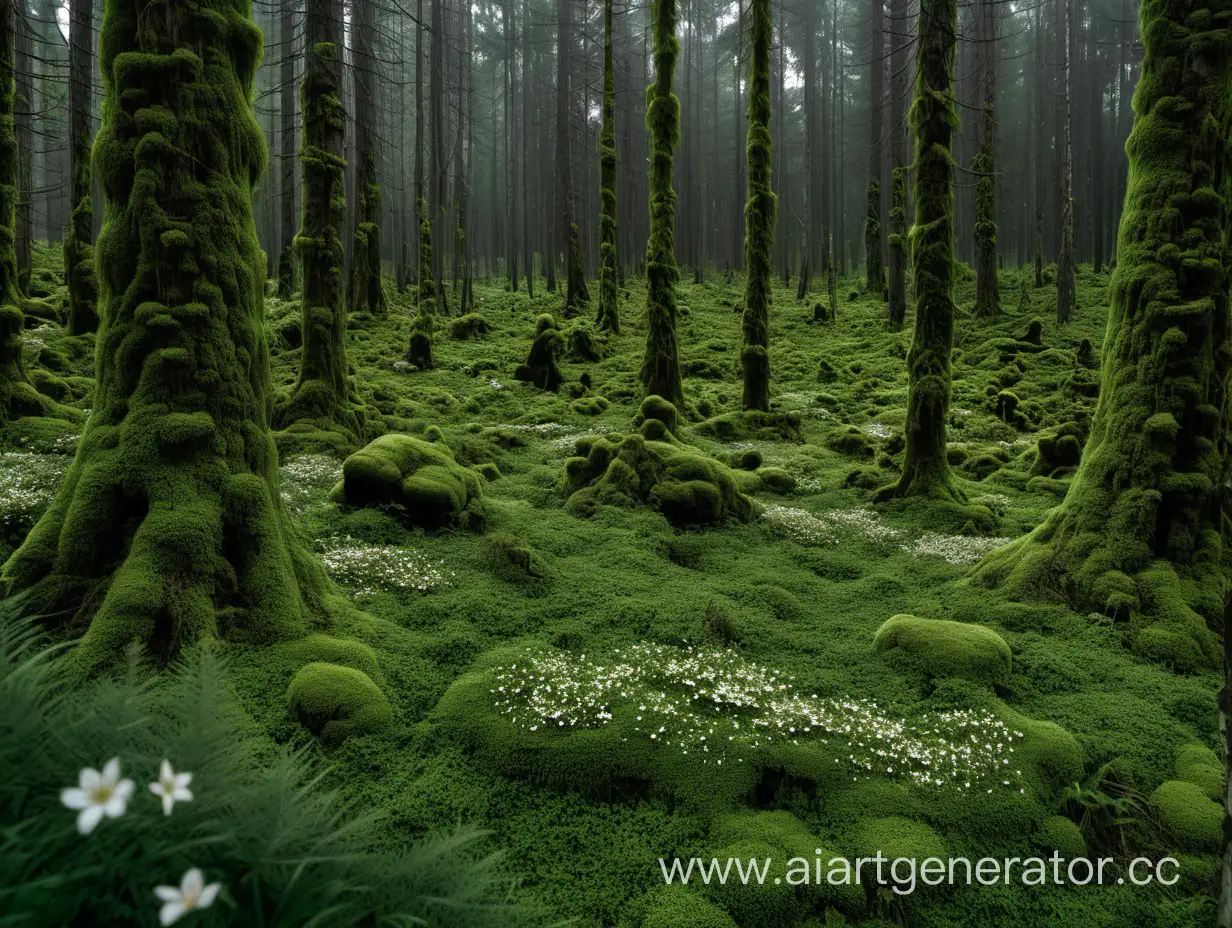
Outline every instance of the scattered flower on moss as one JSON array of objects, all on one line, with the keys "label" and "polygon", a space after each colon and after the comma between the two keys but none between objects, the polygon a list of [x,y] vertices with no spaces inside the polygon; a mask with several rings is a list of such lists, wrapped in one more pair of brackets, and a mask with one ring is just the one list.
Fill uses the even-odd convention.
[{"label": "scattered flower on moss", "polygon": [[29,528],[51,504],[72,460],[67,454],[40,454],[25,452],[0,453],[0,529]]}]

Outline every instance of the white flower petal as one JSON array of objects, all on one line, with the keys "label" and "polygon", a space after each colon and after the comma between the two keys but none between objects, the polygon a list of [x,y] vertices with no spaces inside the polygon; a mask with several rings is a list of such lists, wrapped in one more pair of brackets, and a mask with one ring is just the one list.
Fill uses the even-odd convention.
[{"label": "white flower petal", "polygon": [[102,781],[107,784],[114,785],[117,783],[120,777],[120,760],[118,756],[107,761],[102,770]]},{"label": "white flower petal", "polygon": [[174,772],[169,760],[163,759],[160,766],[160,780],[166,781],[174,778]]},{"label": "white flower petal", "polygon": [[185,788],[177,788],[172,795],[172,798],[177,801],[190,801],[193,799],[193,795],[191,791]]},{"label": "white flower petal", "polygon": [[118,795],[114,795],[108,801],[100,806],[95,806],[92,808],[99,808],[108,818],[117,818],[121,816],[126,812],[127,802],[124,798]]},{"label": "white flower petal", "polygon": [[188,911],[181,902],[176,901],[165,903],[160,910],[159,916],[160,924],[166,928],[181,918]]},{"label": "white flower petal", "polygon": [[221,888],[221,884],[216,882],[205,886],[197,903],[197,908],[205,908],[211,905],[217,896]]},{"label": "white flower petal", "polygon": [[126,803],[130,800],[135,788],[134,782],[129,779],[123,779],[115,786],[113,795],[120,798]]},{"label": "white flower petal", "polygon": [[180,902],[182,899],[182,895],[178,887],[162,885],[154,888],[155,895],[163,902]]},{"label": "white flower petal", "polygon": [[83,809],[91,803],[88,794],[82,789],[76,788],[69,788],[61,791],[61,801],[63,805],[70,809],[77,810]]},{"label": "white flower petal", "polygon": [[193,776],[191,772],[177,774],[174,778],[174,784],[177,789],[189,786],[191,783]]},{"label": "white flower petal", "polygon": [[89,805],[81,811],[77,819],[77,827],[80,834],[87,835],[91,833],[101,820],[104,814],[103,806],[98,805]]},{"label": "white flower petal", "polygon": [[83,768],[79,774],[79,787],[86,792],[91,792],[98,788],[101,783],[101,776],[99,772],[93,768]]},{"label": "white flower petal", "polygon": [[203,872],[197,868],[191,868],[184,874],[181,885],[181,890],[185,897],[190,896],[196,897],[200,895],[204,884]]},{"label": "white flower petal", "polygon": [[171,795],[164,793],[162,796],[162,804],[164,815],[169,816],[171,815],[175,800]]}]

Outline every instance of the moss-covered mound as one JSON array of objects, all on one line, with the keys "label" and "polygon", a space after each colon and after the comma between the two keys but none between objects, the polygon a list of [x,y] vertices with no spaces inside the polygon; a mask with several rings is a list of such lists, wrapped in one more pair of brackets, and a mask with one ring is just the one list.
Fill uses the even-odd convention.
[{"label": "moss-covered mound", "polygon": [[724,910],[708,900],[700,893],[679,885],[663,886],[650,897],[646,913],[641,923],[641,928],[740,928]]},{"label": "moss-covered mound", "polygon": [[878,630],[874,639],[874,651],[885,655],[894,662],[933,676],[954,676],[991,683],[1004,683],[1011,672],[1012,655],[1009,646],[999,634],[982,626],[946,620],[927,619],[905,614],[891,617]]},{"label": "moss-covered mound", "polygon": [[569,510],[582,517],[593,515],[597,506],[608,505],[623,507],[652,506],[676,526],[717,524],[732,518],[747,521],[754,515],[754,502],[741,492],[729,467],[676,439],[671,428],[679,422],[675,407],[658,397],[649,397],[642,405],[640,434],[580,438],[565,466]]},{"label": "moss-covered mound", "polygon": [[1224,814],[1222,806],[1210,799],[1200,786],[1186,781],[1170,780],[1160,785],[1151,796],[1151,801],[1155,805],[1160,823],[1167,834],[1184,848],[1213,850],[1219,846],[1221,840]]},{"label": "moss-covered mound", "polygon": [[335,490],[335,498],[350,506],[396,506],[408,524],[429,528],[451,525],[471,525],[483,517],[483,479],[477,472],[458,464],[449,448],[441,442],[432,443],[402,434],[390,434],[377,439],[344,461],[343,479]]},{"label": "moss-covered mound", "polygon": [[1214,751],[1201,744],[1196,743],[1183,746],[1177,753],[1175,768],[1176,778],[1199,786],[1211,799],[1218,800],[1223,797],[1226,777],[1224,767]]},{"label": "moss-covered mound", "polygon": [[384,694],[366,673],[357,669],[324,662],[312,662],[300,669],[291,682],[287,694],[291,711],[298,722],[328,745],[334,745],[349,737],[382,731],[392,723],[392,710]]}]

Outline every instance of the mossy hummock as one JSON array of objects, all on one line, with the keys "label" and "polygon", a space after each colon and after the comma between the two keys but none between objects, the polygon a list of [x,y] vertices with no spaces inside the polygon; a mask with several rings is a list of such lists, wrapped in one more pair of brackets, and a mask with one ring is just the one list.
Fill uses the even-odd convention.
[{"label": "mossy hummock", "polygon": [[773,275],[772,258],[774,231],[777,219],[777,198],[771,187],[770,84],[770,59],[772,39],[771,10],[768,0],[754,0],[752,8],[752,47],[747,137],[748,197],[745,208],[745,253],[747,270],[742,328],[744,345],[741,357],[744,377],[743,410],[770,411],[769,316]]},{"label": "mossy hummock", "polygon": [[951,394],[951,368],[954,333],[954,233],[952,136],[958,123],[954,93],[954,72],[957,8],[956,0],[924,0],[920,15],[921,30],[917,58],[917,90],[910,116],[916,139],[916,217],[911,246],[916,296],[915,328],[908,360],[909,376],[906,431],[906,452],[901,480],[877,492],[878,501],[902,496],[922,496],[965,502],[951,474],[946,454],[947,423]]},{"label": "mossy hummock", "polygon": [[641,377],[645,394],[660,396],[677,405],[683,402],[677,331],[676,283],[679,275],[674,249],[674,227],[677,196],[672,186],[674,152],[680,137],[680,103],[672,91],[673,76],[679,52],[679,41],[676,35],[678,16],[678,0],[654,0],[651,11],[654,47],[654,82],[648,89],[646,123],[651,145],[650,192],[650,231],[646,253],[647,305],[648,332]]},{"label": "mossy hummock", "polygon": [[273,415],[276,427],[284,429],[298,424],[311,430],[341,435],[340,444],[353,446],[362,439],[362,413],[351,401],[348,377],[346,313],[343,288],[344,255],[341,236],[346,212],[344,131],[345,115],[340,97],[342,76],[342,21],[340,0],[311,0],[307,10],[307,63],[301,90],[303,141],[300,153],[303,190],[302,224],[294,242],[302,279],[302,343],[299,377],[289,394],[279,398]]},{"label": "mossy hummock", "polygon": [[166,6],[152,17],[134,0],[108,0],[102,28],[103,120],[94,155],[108,210],[97,248],[102,304],[94,408],[57,499],[2,569],[4,590],[30,592],[32,607],[81,639],[76,655],[84,670],[114,661],[132,640],[143,642],[156,659],[167,660],[188,640],[216,635],[259,643],[292,638],[329,621],[330,583],[294,530],[279,495],[277,455],[269,425],[270,371],[262,308],[265,260],[257,242],[250,194],[266,167],[266,148],[250,101],[263,42],[246,0],[213,0]]},{"label": "mossy hummock", "polygon": [[1228,379],[1232,368],[1228,291],[1232,264],[1226,244],[1229,228],[1225,203],[1232,194],[1232,68],[1226,39],[1232,15],[1227,3],[1175,5],[1151,0],[1140,11],[1146,56],[1134,102],[1136,117],[1128,144],[1129,172],[1102,364],[1100,392],[1086,447],[1065,499],[1034,532],[987,557],[975,576],[987,584],[1002,584],[1014,594],[1065,598],[1077,609],[1110,613],[1126,620],[1134,650],[1183,670],[1214,666],[1220,654],[1214,629],[1223,621],[1227,591],[1223,505],[1229,455]]}]

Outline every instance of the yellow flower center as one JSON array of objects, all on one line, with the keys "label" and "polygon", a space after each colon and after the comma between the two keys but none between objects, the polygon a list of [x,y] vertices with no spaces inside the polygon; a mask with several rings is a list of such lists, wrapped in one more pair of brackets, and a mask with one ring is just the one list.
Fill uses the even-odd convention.
[{"label": "yellow flower center", "polygon": [[107,803],[113,795],[114,787],[109,785],[104,784],[97,787],[89,793],[92,802],[99,805]]}]

